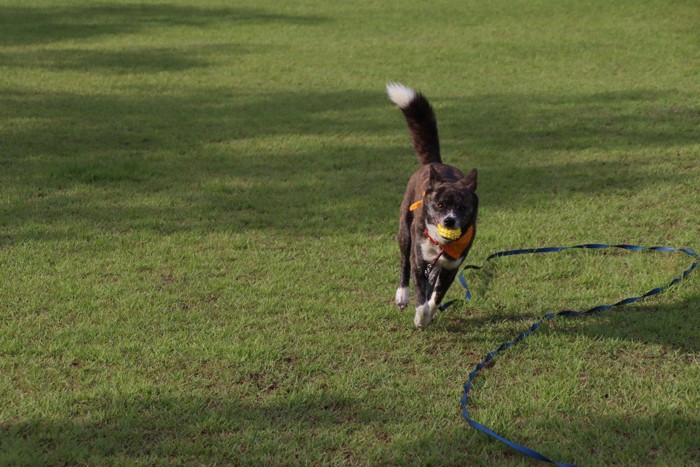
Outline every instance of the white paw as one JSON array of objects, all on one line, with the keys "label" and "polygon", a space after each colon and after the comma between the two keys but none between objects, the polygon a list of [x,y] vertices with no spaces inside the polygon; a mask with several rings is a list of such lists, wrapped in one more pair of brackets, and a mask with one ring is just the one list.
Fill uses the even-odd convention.
[{"label": "white paw", "polygon": [[434,302],[430,301],[420,306],[416,307],[416,310],[414,318],[414,324],[416,328],[423,330],[431,323],[436,313],[436,307]]},{"label": "white paw", "polygon": [[408,304],[409,300],[409,287],[399,287],[396,292],[395,302],[399,309],[401,310],[405,309]]}]

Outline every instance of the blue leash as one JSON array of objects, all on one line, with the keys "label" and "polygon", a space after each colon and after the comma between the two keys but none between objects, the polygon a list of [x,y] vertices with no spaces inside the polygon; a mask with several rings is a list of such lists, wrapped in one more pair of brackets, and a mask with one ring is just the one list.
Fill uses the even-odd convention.
[{"label": "blue leash", "polygon": [[[550,253],[573,249],[602,249],[615,248],[633,251],[656,251],[667,253],[679,251],[694,258],[692,265],[679,276],[673,279],[668,285],[652,289],[640,296],[626,298],[613,304],[599,305],[585,311],[566,310],[545,315],[511,341],[503,343],[495,350],[487,354],[469,375],[464,387],[464,391],[461,400],[462,415],[470,426],[509,446],[519,452],[537,460],[554,464],[558,466],[570,466],[574,465],[554,461],[538,452],[504,437],[485,426],[477,422],[470,417],[467,407],[468,403],[468,397],[472,382],[483,368],[495,357],[501,352],[506,350],[527,337],[541,326],[544,321],[560,316],[576,316],[593,314],[616,307],[623,306],[662,292],[686,278],[697,266],[700,255],[692,250],[685,248],[675,248],[658,246],[650,247],[622,244],[615,245],[601,244],[585,244],[573,246],[510,250],[493,253],[484,260],[481,266],[471,265],[465,266],[459,274],[459,279],[465,290],[465,301],[470,300],[472,296],[463,272],[468,269],[481,269],[490,261],[496,258],[526,254],[545,253]],[[459,300],[453,300],[442,305],[439,310],[443,311]]]}]

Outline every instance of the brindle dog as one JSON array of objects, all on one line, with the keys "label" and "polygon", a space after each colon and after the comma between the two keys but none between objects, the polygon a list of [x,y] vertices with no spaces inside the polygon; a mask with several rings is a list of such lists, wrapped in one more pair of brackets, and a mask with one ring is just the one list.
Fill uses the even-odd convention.
[{"label": "brindle dog", "polygon": [[389,98],[402,110],[409,128],[411,142],[421,166],[410,178],[401,207],[398,238],[401,254],[400,280],[396,295],[396,304],[402,310],[407,307],[409,299],[409,281],[412,276],[414,283],[416,307],[414,323],[417,328],[424,329],[432,322],[445,295],[455,278],[459,267],[466,257],[474,240],[478,207],[478,198],[476,194],[477,173],[475,168],[466,176],[457,168],[442,163],[440,152],[437,125],[434,112],[428,101],[422,94],[400,84],[391,82],[387,87]]}]

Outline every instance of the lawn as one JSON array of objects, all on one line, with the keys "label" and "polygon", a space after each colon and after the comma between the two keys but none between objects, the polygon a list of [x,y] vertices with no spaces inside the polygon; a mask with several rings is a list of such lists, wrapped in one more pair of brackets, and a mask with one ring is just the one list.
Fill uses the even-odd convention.
[{"label": "lawn", "polygon": [[[398,275],[397,220],[405,183],[417,166],[402,115],[385,96],[386,81],[400,81],[423,91],[436,107],[444,160],[465,170],[478,167],[480,206],[477,237],[468,262],[474,264],[502,249],[599,242],[700,248],[700,85],[696,59],[700,54],[700,8],[695,1],[504,1],[373,2],[172,0],[167,2],[4,0],[0,5],[0,465],[343,464],[366,465],[528,465],[532,461],[469,427],[460,416],[460,398],[467,375],[486,354],[514,337],[546,313],[610,303],[667,284],[693,261],[683,254],[575,251],[502,259],[480,271],[467,271],[474,298],[447,309],[424,333],[414,329],[412,312],[398,313],[393,301]],[[700,463],[700,392],[700,272],[662,294],[594,316],[548,321],[538,332],[503,354],[475,380],[468,407],[475,420],[558,461],[595,465],[688,465]],[[457,282],[446,299],[464,297]]]}]

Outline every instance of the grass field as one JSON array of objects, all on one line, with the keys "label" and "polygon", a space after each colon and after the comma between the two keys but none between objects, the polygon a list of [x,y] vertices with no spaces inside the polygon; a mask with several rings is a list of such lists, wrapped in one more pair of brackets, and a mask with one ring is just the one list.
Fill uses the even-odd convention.
[{"label": "grass field", "polygon": [[[3,0],[0,5],[0,465],[248,464],[521,465],[530,461],[467,426],[460,414],[461,385],[482,356],[515,336],[545,312],[609,303],[666,283],[689,265],[688,257],[674,254],[583,251],[504,259],[483,271],[469,273],[475,299],[448,309],[425,333],[414,330],[412,312],[400,314],[393,304],[399,256],[395,238],[398,210],[407,178],[417,166],[401,113],[385,97],[384,82],[397,80],[426,92],[437,112],[444,160],[464,169],[479,168],[480,219],[471,264],[501,249],[597,242],[700,247],[700,79],[700,8],[696,1],[504,1],[373,2],[172,0],[167,2]],[[700,463],[700,287],[696,274],[664,294],[593,317],[554,321],[495,361],[476,381],[469,408],[477,421],[556,460],[591,465],[690,465]],[[447,299],[464,295],[456,283]]]}]

